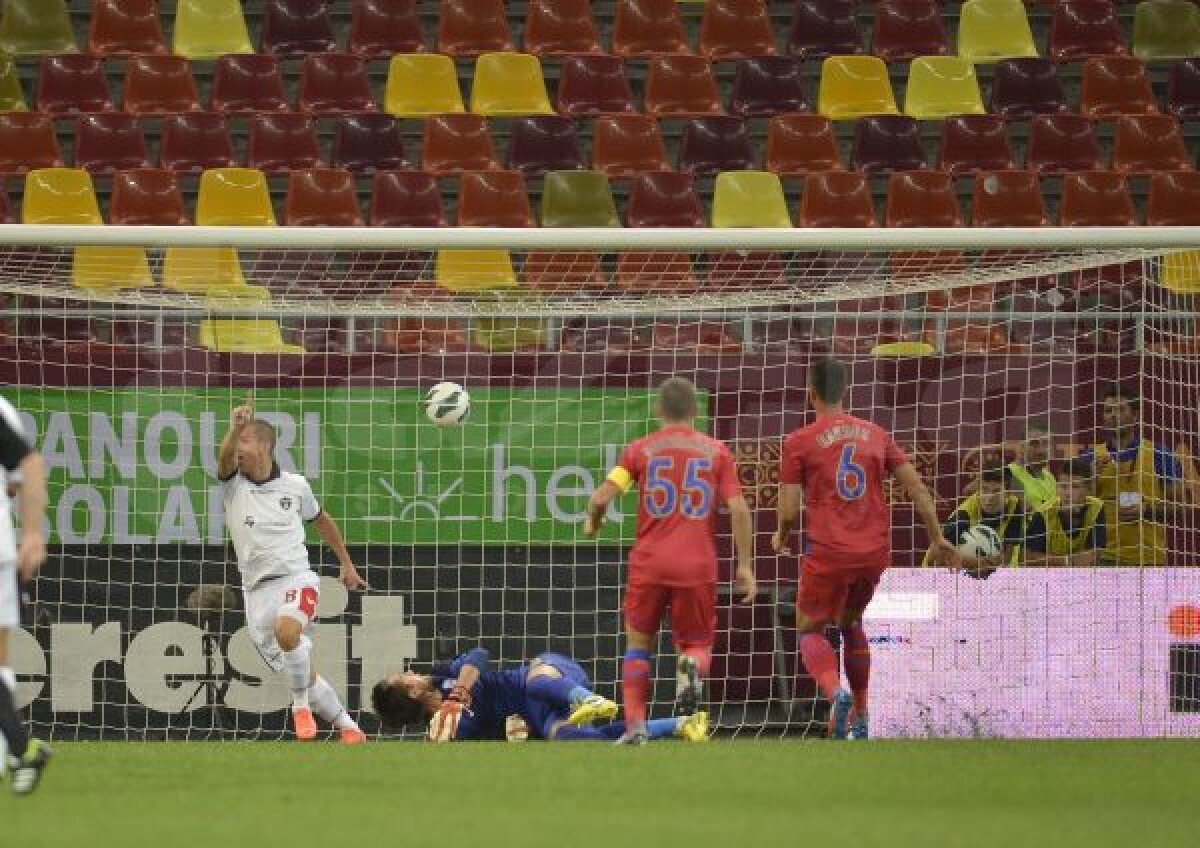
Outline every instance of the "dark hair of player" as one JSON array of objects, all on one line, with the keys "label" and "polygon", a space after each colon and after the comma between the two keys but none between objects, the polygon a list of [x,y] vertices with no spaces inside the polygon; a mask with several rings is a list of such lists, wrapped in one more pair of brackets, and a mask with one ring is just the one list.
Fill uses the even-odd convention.
[{"label": "dark hair of player", "polygon": [[1093,465],[1088,459],[1077,457],[1068,460],[1061,465],[1059,472],[1059,476],[1069,477],[1090,482],[1093,478]]},{"label": "dark hair of player", "polygon": [[1104,400],[1116,399],[1123,401],[1129,405],[1130,410],[1136,414],[1138,410],[1140,400],[1140,396],[1136,390],[1129,386],[1114,382],[1107,387],[1103,396]]},{"label": "dark hair of player", "polygon": [[273,454],[276,444],[276,433],[274,428],[267,422],[260,419],[251,419],[246,426],[258,439],[266,444],[269,452]]},{"label": "dark hair of player", "polygon": [[690,420],[697,415],[696,391],[694,385],[687,379],[680,377],[672,377],[663,382],[659,390],[659,404],[662,416],[667,420],[681,422]]},{"label": "dark hair of player", "polygon": [[845,392],[847,380],[846,369],[839,361],[831,359],[822,359],[811,364],[809,372],[809,385],[821,401],[826,404],[837,404],[841,402]]},{"label": "dark hair of player", "polygon": [[991,483],[1002,483],[1006,489],[1011,488],[1011,472],[1006,466],[986,466],[980,472],[980,477],[982,482]]},{"label": "dark hair of player", "polygon": [[374,685],[371,695],[372,708],[386,729],[398,729],[421,722],[425,716],[425,709],[423,703],[412,698],[402,686],[390,686],[386,680],[381,680]]}]

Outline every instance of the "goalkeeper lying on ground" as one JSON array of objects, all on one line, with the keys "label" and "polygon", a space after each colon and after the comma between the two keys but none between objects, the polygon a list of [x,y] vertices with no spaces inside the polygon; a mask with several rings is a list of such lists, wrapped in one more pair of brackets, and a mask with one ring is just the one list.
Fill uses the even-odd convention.
[{"label": "goalkeeper lying on ground", "polygon": [[[520,717],[530,737],[552,740],[617,740],[624,731],[624,722],[611,722],[618,710],[617,704],[592,692],[586,672],[574,661],[564,655],[544,652],[527,665],[501,671],[491,669],[487,650],[478,647],[433,670],[429,676],[408,672],[394,674],[375,684],[372,693],[373,708],[386,728],[396,729],[429,719],[429,738],[435,741],[466,740],[502,740],[508,738],[508,727],[520,724],[511,717]],[[650,720],[647,727],[650,739],[677,737],[700,742],[708,737],[708,714],[699,712],[691,716]]]}]

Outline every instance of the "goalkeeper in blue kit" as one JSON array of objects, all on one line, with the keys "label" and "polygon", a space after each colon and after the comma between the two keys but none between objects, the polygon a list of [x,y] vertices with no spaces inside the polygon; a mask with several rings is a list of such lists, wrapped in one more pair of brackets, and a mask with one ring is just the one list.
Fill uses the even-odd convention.
[{"label": "goalkeeper in blue kit", "polygon": [[[593,692],[587,674],[574,660],[562,654],[543,653],[528,664],[504,670],[492,670],[488,651],[477,647],[447,664],[437,665],[428,676],[409,671],[394,674],[374,684],[371,705],[385,727],[393,730],[427,721],[430,740],[501,740],[522,734],[513,730],[524,725],[530,738],[567,741],[615,741],[625,732],[625,722],[613,721],[619,709],[616,703]],[[708,735],[708,715],[702,712],[689,716],[649,721],[649,738],[681,738],[691,741],[704,741]]]}]

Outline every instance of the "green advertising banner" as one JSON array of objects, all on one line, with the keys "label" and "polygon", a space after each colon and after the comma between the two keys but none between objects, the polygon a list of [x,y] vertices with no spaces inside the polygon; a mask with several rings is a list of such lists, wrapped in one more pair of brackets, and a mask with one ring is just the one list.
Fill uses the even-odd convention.
[{"label": "green advertising banner", "polygon": [[[339,520],[350,543],[403,544],[535,544],[580,542],[579,529],[588,495],[617,459],[625,443],[653,430],[653,392],[621,390],[472,390],[472,415],[464,426],[439,430],[424,417],[420,390],[371,388],[330,391],[283,389],[255,391],[256,414],[277,427],[281,466],[307,475],[324,507]],[[230,408],[244,400],[242,391],[157,387],[119,390],[13,389],[8,393],[46,457],[51,483],[49,518],[53,541],[71,544],[221,543],[225,537],[219,484],[216,478],[216,448],[227,427]],[[604,537],[612,541],[632,536],[634,502],[629,495],[614,510]]]}]

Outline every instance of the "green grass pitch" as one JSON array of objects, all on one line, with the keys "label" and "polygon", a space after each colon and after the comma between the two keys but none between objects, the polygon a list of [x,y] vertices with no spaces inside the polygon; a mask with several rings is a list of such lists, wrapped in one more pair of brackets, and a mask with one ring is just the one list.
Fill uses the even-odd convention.
[{"label": "green grass pitch", "polygon": [[874,741],[863,743],[776,741],[715,741],[706,745],[664,743],[634,750],[588,743],[462,744],[377,743],[347,749],[332,743],[80,743],[56,745],[57,756],[36,796],[21,800],[0,792],[0,845],[138,848],[313,846],[332,848],[379,845],[524,846],[639,848],[646,846],[970,846],[1194,846],[1200,833],[1200,741],[1154,741]]}]

